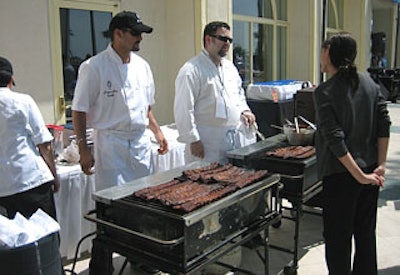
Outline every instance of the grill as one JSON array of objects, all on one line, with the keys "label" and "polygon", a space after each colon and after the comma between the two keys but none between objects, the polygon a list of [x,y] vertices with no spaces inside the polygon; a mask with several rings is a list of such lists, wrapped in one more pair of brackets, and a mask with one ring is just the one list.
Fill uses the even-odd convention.
[{"label": "grill", "polygon": [[[276,222],[280,219],[278,200],[273,196],[278,190],[280,178],[278,174],[269,174],[260,180],[193,211],[188,213],[151,201],[143,200],[131,194],[148,186],[155,186],[180,177],[184,170],[205,166],[204,162],[199,162],[137,180],[129,184],[100,191],[93,195],[96,202],[96,218],[91,215],[86,215],[87,219],[97,223],[97,235],[96,242],[108,251],[114,251],[169,273],[181,273],[188,274],[194,271],[203,269],[205,265],[218,260],[218,258],[251,239],[263,230],[267,231],[269,224]],[[266,275],[268,266],[267,257],[265,257]]]},{"label": "grill", "polygon": [[[284,270],[285,274],[295,274],[298,266],[298,254],[299,234],[300,218],[304,212],[314,214],[316,213],[304,211],[302,206],[310,200],[317,197],[321,193],[322,187],[321,181],[318,179],[317,170],[317,163],[315,155],[302,159],[285,159],[272,156],[267,156],[266,152],[277,148],[284,147],[289,145],[284,134],[278,134],[267,139],[245,147],[228,152],[228,158],[231,163],[237,166],[245,167],[249,169],[266,169],[271,172],[279,173],[283,187],[279,194],[280,198],[286,198],[292,205],[292,207],[283,207],[280,209],[287,209],[291,210],[291,216],[283,215],[281,217],[295,222],[293,249],[289,249],[276,245],[269,245],[273,248],[293,254],[293,260]],[[279,222],[272,226],[278,227],[282,224],[280,220]]]},{"label": "grill", "polygon": [[231,163],[237,166],[245,167],[249,169],[266,169],[271,172],[280,174],[284,186],[280,193],[282,198],[288,198],[301,197],[318,182],[316,159],[316,155],[302,159],[297,159],[289,158],[285,159],[266,155],[267,151],[282,147],[289,146],[289,145],[284,134],[278,134],[267,139],[245,147],[228,152],[228,158]]}]

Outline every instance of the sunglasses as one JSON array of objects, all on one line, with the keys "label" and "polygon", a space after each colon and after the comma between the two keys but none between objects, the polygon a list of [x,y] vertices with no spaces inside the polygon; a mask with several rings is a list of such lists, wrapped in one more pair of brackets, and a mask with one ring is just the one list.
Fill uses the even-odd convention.
[{"label": "sunglasses", "polygon": [[123,29],[123,31],[128,32],[133,36],[140,36],[142,32],[135,31],[131,29]]},{"label": "sunglasses", "polygon": [[227,43],[228,41],[231,45],[233,41],[233,39],[232,38],[224,36],[218,35],[209,34],[209,36],[213,37],[221,41]]}]

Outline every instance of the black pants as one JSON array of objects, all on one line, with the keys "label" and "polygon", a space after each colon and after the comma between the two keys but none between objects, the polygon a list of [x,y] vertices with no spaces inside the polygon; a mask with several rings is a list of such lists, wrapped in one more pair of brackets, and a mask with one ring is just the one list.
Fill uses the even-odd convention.
[{"label": "black pants", "polygon": [[[323,179],[323,215],[326,261],[330,275],[345,275],[349,274],[358,275],[377,275],[377,270],[376,239],[375,228],[376,230],[377,203],[379,192],[379,187],[370,185],[361,185],[348,173],[342,173],[329,176]],[[355,251],[352,272],[351,268],[352,238],[354,236],[355,246]]]},{"label": "black pants", "polygon": [[56,212],[53,191],[52,189],[53,181],[51,181],[26,191],[12,195],[4,197],[0,197],[0,206],[4,207],[7,211],[8,218],[13,219],[16,213],[19,212],[24,216],[28,218],[40,208],[49,215],[57,221]]}]

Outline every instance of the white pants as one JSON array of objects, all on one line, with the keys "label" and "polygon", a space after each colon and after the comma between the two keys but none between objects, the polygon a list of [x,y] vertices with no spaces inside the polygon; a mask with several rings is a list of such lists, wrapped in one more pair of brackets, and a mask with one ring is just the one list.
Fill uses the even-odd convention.
[{"label": "white pants", "polygon": [[[254,135],[253,138],[247,138],[239,131],[233,126],[198,126],[199,135],[204,147],[204,160],[208,162],[218,162],[222,164],[229,162],[226,156],[226,152],[235,149],[254,143],[256,139]],[[190,149],[190,144],[187,144],[185,151],[185,160],[187,164],[193,161],[200,160],[191,154]]]},{"label": "white pants", "polygon": [[151,146],[150,137],[146,132],[138,133],[130,139],[120,136],[108,131],[97,131],[95,137],[94,146],[95,144],[95,173],[96,191],[98,191],[110,187],[124,184],[125,183],[152,174],[154,169]]}]

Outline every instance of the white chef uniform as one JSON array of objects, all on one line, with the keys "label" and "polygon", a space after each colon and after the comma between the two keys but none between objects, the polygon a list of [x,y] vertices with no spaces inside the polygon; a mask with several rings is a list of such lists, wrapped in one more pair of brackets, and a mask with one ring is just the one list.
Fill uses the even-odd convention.
[{"label": "white chef uniform", "polygon": [[86,61],[80,66],[78,79],[72,106],[72,110],[86,112],[87,116],[88,127],[94,127],[94,144],[95,166],[96,189],[99,190],[116,185],[119,185],[153,173],[153,166],[150,137],[146,129],[148,125],[148,109],[154,102],[154,84],[152,72],[148,64],[144,59],[131,52],[130,63],[123,64],[120,58],[110,45],[106,50]]},{"label": "white chef uniform", "polygon": [[[241,146],[240,141],[240,134],[237,130],[240,122],[240,116],[243,111],[250,110],[246,102],[241,79],[236,68],[232,62],[226,59],[221,59],[221,66],[218,67],[213,63],[205,49],[201,53],[188,61],[180,70],[175,82],[175,95],[174,110],[175,120],[179,133],[179,141],[187,143],[186,156],[186,161],[189,162],[195,159],[190,153],[189,145],[193,142],[201,140],[204,146],[205,152],[205,161],[218,161],[224,164],[227,160],[225,156],[227,151]],[[230,134],[233,130],[236,136],[232,139]]]},{"label": "white chef uniform", "polygon": [[54,180],[52,173],[37,149],[36,145],[52,141],[53,137],[46,126],[38,107],[30,95],[14,92],[6,87],[0,87],[0,134],[1,138],[0,147],[0,197],[8,196],[23,192],[39,186],[44,183]]}]

